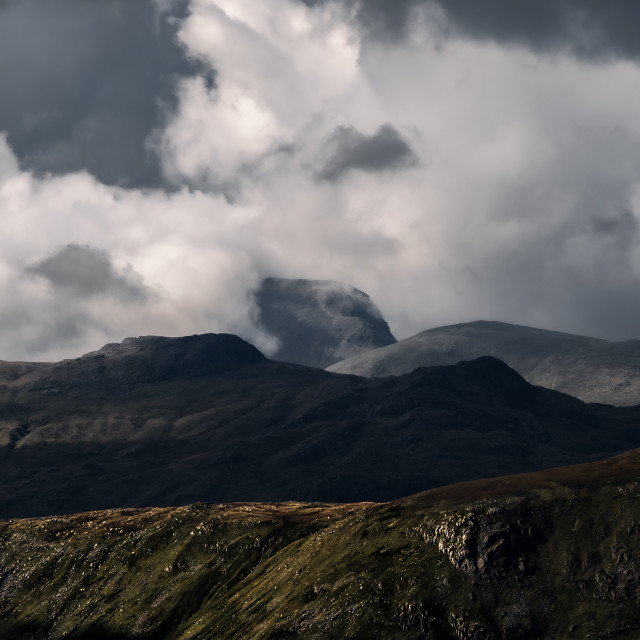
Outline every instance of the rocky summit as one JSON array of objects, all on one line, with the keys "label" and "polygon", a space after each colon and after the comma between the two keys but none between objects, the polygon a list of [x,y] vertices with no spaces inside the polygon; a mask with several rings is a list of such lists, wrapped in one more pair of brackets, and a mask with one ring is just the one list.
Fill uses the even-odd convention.
[{"label": "rocky summit", "polygon": [[315,280],[271,278],[264,279],[255,295],[261,326],[276,339],[279,347],[270,355],[273,359],[322,368],[349,357],[380,347],[391,344],[396,341],[378,309],[367,294],[349,285],[340,282]]},{"label": "rocky summit", "polygon": [[640,638],[640,493],[640,452],[636,451],[606,461],[536,473],[454,485],[386,504],[312,504],[294,503],[198,504],[181,508],[122,509],[0,523],[0,633],[3,640],[43,639],[108,640],[273,640],[277,639],[478,640],[617,638],[628,640]]},{"label": "rocky summit", "polygon": [[39,367],[31,378],[31,385],[27,376],[24,381],[32,391],[55,395],[72,393],[77,394],[91,389],[102,392],[119,388],[129,388],[134,384],[158,382],[174,379],[190,379],[220,374],[248,364],[260,362],[265,359],[260,351],[237,336],[229,334],[202,334],[176,338],[156,336],[146,336],[126,339],[120,343],[111,343],[94,352],[87,353],[80,358],[62,361],[45,369]]}]

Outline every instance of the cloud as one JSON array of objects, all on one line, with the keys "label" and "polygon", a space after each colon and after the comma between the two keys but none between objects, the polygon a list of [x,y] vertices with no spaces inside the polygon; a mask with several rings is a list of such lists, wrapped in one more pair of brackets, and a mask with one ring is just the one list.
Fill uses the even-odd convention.
[{"label": "cloud", "polygon": [[54,287],[68,290],[78,296],[93,296],[101,294],[109,294],[128,302],[144,301],[148,296],[148,292],[141,282],[141,278],[130,267],[121,274],[114,266],[107,252],[87,246],[72,244],[67,245],[54,255],[26,268],[27,273],[46,278]]},{"label": "cloud", "polygon": [[[250,213],[252,233],[260,242],[247,250],[257,274],[345,280],[370,294],[400,338],[437,324],[490,318],[612,337],[635,336],[640,307],[621,296],[640,284],[636,240],[623,247],[593,230],[594,220],[614,220],[622,209],[637,217],[634,195],[640,172],[640,119],[633,106],[638,69],[622,60],[584,64],[571,55],[541,56],[532,51],[501,47],[487,40],[443,37],[442,15],[432,22],[416,20],[407,40],[361,39],[358,31],[344,32],[350,16],[330,12],[332,5],[304,6],[284,0],[267,4],[257,16],[246,3],[197,3],[179,33],[185,47],[219,69],[217,89],[207,92],[193,80],[181,91],[179,110],[165,131],[166,159],[181,177],[205,188],[220,181],[234,182],[234,201]],[[385,154],[369,153],[371,140],[391,141],[397,159],[421,158],[413,171],[371,171],[385,166]],[[619,314],[598,310],[597,300],[607,298],[625,311]],[[243,105],[253,105],[260,117],[244,117]],[[385,135],[392,131],[411,132],[411,137]],[[296,51],[295,64],[285,52]]]},{"label": "cloud", "polygon": [[603,3],[596,0],[545,0],[515,5],[507,0],[491,0],[480,5],[462,0],[446,0],[438,3],[456,30],[465,36],[521,45],[540,51],[569,52],[583,58],[624,58],[637,59],[640,55],[640,44],[635,36],[633,26],[640,18],[640,7],[635,4],[620,0]]},{"label": "cloud", "polygon": [[[256,175],[265,161],[286,160],[277,150],[298,148],[303,136],[307,147],[326,134],[326,125],[316,129],[320,105],[328,106],[346,92],[358,73],[358,39],[346,20],[347,11],[336,4],[309,10],[294,0],[275,0],[259,4],[227,0],[192,0],[190,14],[182,23],[178,36],[190,56],[216,69],[218,81],[213,88],[200,77],[184,78],[178,86],[178,108],[156,141],[166,177],[171,182],[223,193],[234,199],[246,174]],[[330,108],[323,116],[335,127],[341,114]]]},{"label": "cloud", "polygon": [[[514,3],[509,0],[490,0],[480,3],[467,0],[398,0],[391,2],[384,0],[345,0],[346,4],[354,8],[357,22],[367,38],[386,42],[406,40],[417,21],[426,19],[439,24],[441,35],[493,41],[502,45],[514,45],[529,48],[537,52],[568,53],[587,59],[608,59],[625,58],[637,60],[640,55],[640,45],[633,26],[640,20],[640,7],[625,0],[602,2],[598,0],[542,0],[524,3]],[[334,0],[300,0],[309,6],[318,6]]]},{"label": "cloud", "polygon": [[133,335],[177,335],[232,330],[266,349],[270,343],[252,326],[250,292],[260,279],[249,253],[258,254],[246,232],[250,229],[250,215],[240,207],[232,207],[222,197],[183,190],[172,193],[107,186],[85,173],[40,177],[19,170],[6,143],[0,145],[0,192],[4,234],[0,239],[0,289],[3,295],[0,310],[0,352],[4,359],[50,360],[79,355],[109,342]]},{"label": "cloud", "polygon": [[[0,208],[4,220],[0,243],[0,358],[47,359],[77,355],[128,335],[226,331],[240,334],[268,350],[272,344],[256,327],[251,292],[264,276],[340,280],[369,293],[399,339],[435,325],[485,318],[614,338],[638,337],[640,270],[640,116],[637,109],[638,66],[622,57],[576,58],[574,45],[547,49],[463,33],[439,8],[415,17],[403,37],[376,38],[354,23],[355,4],[317,3],[310,7],[296,0],[194,0],[173,29],[184,56],[197,61],[199,72],[189,72],[176,82],[174,107],[148,140],[172,189],[111,185],[87,171],[62,169],[52,176],[28,167],[11,136],[0,138]],[[69,87],[108,62],[89,60],[87,70],[69,69]],[[77,253],[87,266],[86,280],[68,267]],[[126,291],[144,286],[147,295],[127,296]],[[28,70],[25,79],[43,76]]]},{"label": "cloud", "polygon": [[185,16],[187,2],[173,2],[160,12],[152,0],[111,0],[97,3],[80,0],[60,0],[54,3],[41,0],[9,0],[0,6],[0,131],[5,131],[22,167],[40,174],[52,173],[58,175],[86,169],[104,183],[131,186],[158,186],[162,183],[158,158],[149,148],[148,138],[175,106],[175,85],[177,79],[203,70],[184,54],[175,37],[176,22]]},{"label": "cloud", "polygon": [[329,157],[317,175],[320,180],[326,180],[332,182],[338,180],[351,170],[359,170],[371,173],[375,173],[406,168],[416,164],[417,159],[410,146],[393,126],[389,124],[384,124],[373,134],[368,136],[360,132],[354,127],[339,126],[332,133],[327,143]]}]

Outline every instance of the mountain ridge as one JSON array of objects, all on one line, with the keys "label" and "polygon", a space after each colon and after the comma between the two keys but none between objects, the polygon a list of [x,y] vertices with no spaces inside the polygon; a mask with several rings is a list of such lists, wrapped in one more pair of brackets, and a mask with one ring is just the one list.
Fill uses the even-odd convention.
[{"label": "mountain ridge", "polygon": [[28,376],[33,382],[28,390],[40,391],[54,395],[96,388],[166,380],[175,377],[195,378],[210,375],[217,375],[245,365],[262,361],[266,358],[257,348],[235,335],[209,333],[182,337],[146,336],[125,338],[121,343],[108,343],[98,350],[37,369]]},{"label": "mountain ridge", "polygon": [[[593,460],[640,445],[639,409],[587,405],[572,397],[531,385],[509,367],[491,356],[449,367],[422,368],[398,378],[372,379],[340,375],[317,369],[265,359],[257,350],[236,337],[194,336],[183,339],[143,340],[153,361],[153,344],[162,345],[163,365],[148,367],[137,353],[111,358],[117,366],[113,375],[101,369],[110,358],[105,353],[42,368],[0,386],[0,517],[43,515],[99,508],[184,504],[195,501],[274,500],[336,501],[387,500],[451,482]],[[202,375],[199,341],[208,346],[206,375]],[[214,358],[216,344],[221,347],[223,372]],[[185,361],[185,343],[192,358]],[[121,349],[129,350],[136,344],[128,342]],[[183,360],[174,358],[177,347]]]},{"label": "mountain ridge", "polygon": [[586,401],[628,406],[640,403],[640,340],[617,342],[493,321],[476,321],[430,329],[394,344],[346,359],[327,368],[331,372],[377,377],[407,373],[419,366],[445,365],[486,355],[497,357],[519,372],[531,383],[567,393]]}]

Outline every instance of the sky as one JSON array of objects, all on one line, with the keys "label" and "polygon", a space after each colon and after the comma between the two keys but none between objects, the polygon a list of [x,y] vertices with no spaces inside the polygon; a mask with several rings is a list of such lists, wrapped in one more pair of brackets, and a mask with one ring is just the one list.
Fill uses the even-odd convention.
[{"label": "sky", "polygon": [[245,337],[268,353],[274,343],[259,327],[252,293],[264,276],[339,280],[369,293],[399,339],[436,326],[480,319],[497,320],[617,340],[640,337],[640,6],[627,0],[395,0],[103,0],[0,0],[0,360],[52,360],[73,357],[129,336],[231,332]]}]

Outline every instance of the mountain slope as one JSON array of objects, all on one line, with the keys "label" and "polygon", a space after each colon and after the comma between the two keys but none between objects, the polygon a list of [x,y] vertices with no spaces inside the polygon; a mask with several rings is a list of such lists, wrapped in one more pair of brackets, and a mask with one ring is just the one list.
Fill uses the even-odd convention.
[{"label": "mountain slope", "polygon": [[22,379],[29,391],[42,392],[49,395],[76,395],[89,391],[102,393],[127,389],[136,384],[168,381],[174,379],[186,380],[222,374],[244,366],[264,361],[265,357],[258,349],[235,335],[227,334],[203,334],[174,338],[155,336],[146,336],[125,339],[122,343],[111,343],[94,352],[88,353],[77,359],[66,360],[48,367],[35,369],[33,376],[28,374]]},{"label": "mountain slope", "polygon": [[497,322],[478,321],[428,330],[392,345],[350,358],[329,367],[332,372],[379,377],[407,373],[421,366],[446,365],[487,355],[501,359],[534,384],[561,391],[579,398],[586,402],[599,402],[623,406],[640,404],[640,341],[614,342]]},{"label": "mountain slope", "polygon": [[272,278],[264,279],[255,295],[260,322],[267,332],[278,338],[279,347],[272,357],[277,360],[323,368],[341,360],[377,348],[396,342],[380,312],[367,294],[347,284],[331,281]]},{"label": "mountain slope", "polygon": [[569,396],[533,386],[500,361],[489,357],[448,367],[420,369],[398,378],[368,379],[267,360],[255,349],[235,336],[209,336],[182,338],[147,338],[130,340],[78,359],[45,367],[0,385],[0,517],[43,515],[101,508],[187,504],[196,501],[275,500],[288,499],[334,501],[387,500],[448,483],[598,459],[640,445],[640,409],[586,405]]},{"label": "mountain slope", "polygon": [[310,505],[301,503],[206,505],[169,509],[121,510],[0,523],[0,631],[4,640],[35,638],[183,640],[192,639],[263,640],[281,638],[446,639],[489,640],[508,639],[609,638],[636,639],[640,634],[637,608],[640,597],[640,499],[637,488],[640,477],[640,451],[602,462],[442,488],[387,504]]}]

